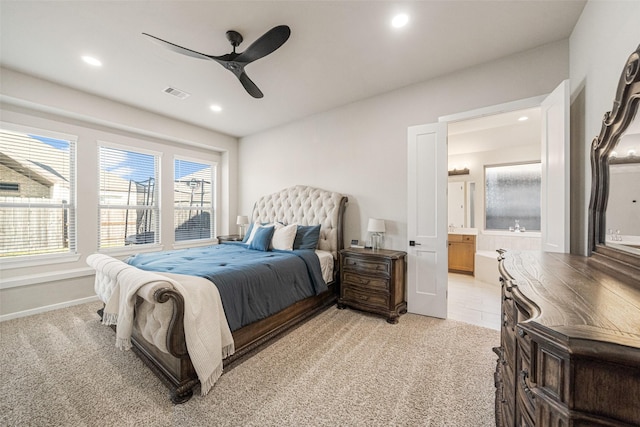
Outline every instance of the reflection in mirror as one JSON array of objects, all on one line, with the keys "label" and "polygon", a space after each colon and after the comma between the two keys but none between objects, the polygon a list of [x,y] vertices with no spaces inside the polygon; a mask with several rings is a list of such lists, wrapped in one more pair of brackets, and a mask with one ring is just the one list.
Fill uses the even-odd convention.
[{"label": "reflection in mirror", "polygon": [[450,231],[454,228],[475,228],[475,182],[463,181],[448,182],[448,223]]},{"label": "reflection in mirror", "polygon": [[467,211],[468,223],[467,227],[472,228],[476,228],[475,221],[475,182],[467,182],[467,196],[466,200],[467,204]]},{"label": "reflection in mirror", "polygon": [[609,156],[609,191],[606,215],[606,232],[605,244],[620,249],[640,254],[640,120],[636,116]]},{"label": "reflection in mirror", "polygon": [[592,180],[591,197],[589,208],[589,248],[592,262],[607,269],[632,278],[640,285],[640,212],[640,165],[638,155],[640,148],[640,118],[637,113],[640,102],[640,46],[631,54],[624,65],[618,84],[612,110],[604,115],[599,135],[593,140],[591,152]]}]

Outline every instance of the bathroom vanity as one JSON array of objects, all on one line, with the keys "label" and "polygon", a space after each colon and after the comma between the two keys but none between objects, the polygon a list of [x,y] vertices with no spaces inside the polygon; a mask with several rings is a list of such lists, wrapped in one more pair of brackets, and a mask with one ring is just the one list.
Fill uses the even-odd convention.
[{"label": "bathroom vanity", "polygon": [[475,268],[476,237],[475,235],[467,234],[448,234],[448,271],[454,273],[459,273],[463,274],[474,275]]}]

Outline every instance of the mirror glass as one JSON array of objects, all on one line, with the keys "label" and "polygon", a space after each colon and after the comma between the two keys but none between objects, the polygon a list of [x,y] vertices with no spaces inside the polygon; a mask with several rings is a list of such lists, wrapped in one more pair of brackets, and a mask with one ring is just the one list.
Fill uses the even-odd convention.
[{"label": "mirror glass", "polygon": [[448,182],[448,223],[450,227],[459,228],[475,228],[475,182],[465,181]]},{"label": "mirror glass", "polygon": [[629,252],[640,254],[640,120],[637,115],[620,139],[609,157],[609,190],[606,214],[606,232],[605,245]]}]

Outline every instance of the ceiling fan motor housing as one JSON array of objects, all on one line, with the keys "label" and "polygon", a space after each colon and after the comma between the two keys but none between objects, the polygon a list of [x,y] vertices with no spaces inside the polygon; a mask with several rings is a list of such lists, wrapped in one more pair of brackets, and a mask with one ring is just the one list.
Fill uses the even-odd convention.
[{"label": "ceiling fan motor housing", "polygon": [[241,34],[236,31],[232,30],[230,30],[226,32],[226,36],[228,40],[234,48],[241,44],[243,40],[243,38]]}]

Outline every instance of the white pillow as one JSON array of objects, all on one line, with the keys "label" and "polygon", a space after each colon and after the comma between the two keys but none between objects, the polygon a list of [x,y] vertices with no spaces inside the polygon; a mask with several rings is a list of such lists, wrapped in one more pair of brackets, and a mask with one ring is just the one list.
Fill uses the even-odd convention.
[{"label": "white pillow", "polygon": [[285,226],[279,223],[275,223],[275,230],[272,239],[270,248],[278,250],[293,250],[293,246],[297,230],[297,224],[292,224]]}]

